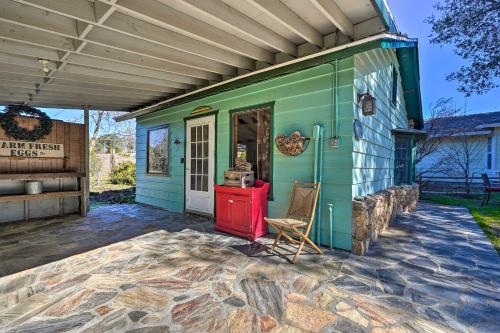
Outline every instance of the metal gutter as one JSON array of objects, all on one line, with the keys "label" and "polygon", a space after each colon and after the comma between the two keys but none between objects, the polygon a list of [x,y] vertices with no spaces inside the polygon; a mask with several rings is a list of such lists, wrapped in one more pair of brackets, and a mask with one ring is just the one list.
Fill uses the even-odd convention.
[{"label": "metal gutter", "polygon": [[395,128],[390,131],[394,134],[406,135],[411,136],[424,138],[428,135],[426,131],[416,129],[408,128]]},{"label": "metal gutter", "polygon": [[[186,93],[152,105],[115,118],[116,121],[122,121],[135,118],[149,114],[166,108],[185,103],[181,100],[191,97],[194,99],[209,96],[211,91],[217,93],[226,86],[254,77],[275,71],[279,69],[283,69],[318,59],[345,50],[355,47],[360,47],[367,44],[380,41],[386,39],[395,41],[412,42],[416,40],[399,35],[387,33],[383,33],[326,50],[307,56],[296,59],[249,73],[221,82],[190,92]],[[195,96],[200,95],[200,97]]]}]

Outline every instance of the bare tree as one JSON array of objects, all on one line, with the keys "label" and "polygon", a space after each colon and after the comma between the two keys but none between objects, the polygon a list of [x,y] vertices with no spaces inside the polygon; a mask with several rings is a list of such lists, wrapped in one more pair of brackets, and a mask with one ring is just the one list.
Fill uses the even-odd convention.
[{"label": "bare tree", "polygon": [[443,165],[445,168],[444,173],[451,177],[459,176],[459,177],[463,178],[466,195],[469,196],[471,192],[471,188],[473,177],[476,175],[474,166],[481,163],[484,151],[484,142],[474,135],[474,129],[466,125],[456,130],[454,134],[447,138],[446,144],[445,144],[440,148],[444,157],[443,161]]},{"label": "bare tree", "polygon": [[[456,116],[459,111],[454,104],[452,98],[441,98],[435,103],[430,105],[430,115],[425,124],[425,130],[427,133],[427,137],[417,142],[416,156],[417,172],[417,179],[423,188],[426,183],[425,176],[432,174],[444,173],[447,169],[444,162],[445,157],[437,153],[439,149],[448,139],[452,135],[445,125],[451,117]],[[432,163],[421,163],[432,154],[434,158]]]},{"label": "bare tree", "polygon": [[[90,157],[90,172],[93,183],[99,185],[99,173],[103,166],[103,162],[98,153],[102,152],[101,142],[103,137],[111,137],[116,138],[117,143],[119,142],[121,146],[126,147],[127,152],[135,152],[135,121],[131,120],[118,123],[113,118],[118,115],[116,112],[98,111],[91,111],[91,122],[90,127],[92,131],[89,139]],[[110,153],[114,154],[113,149]],[[115,142],[111,144],[114,146]]]},{"label": "bare tree", "polygon": [[96,149],[96,144],[103,121],[105,117],[106,111],[92,111],[91,118],[93,130],[92,135],[90,135],[89,144],[89,162],[90,176],[94,184],[97,185],[99,184],[99,171],[102,167],[102,162],[97,154]]}]

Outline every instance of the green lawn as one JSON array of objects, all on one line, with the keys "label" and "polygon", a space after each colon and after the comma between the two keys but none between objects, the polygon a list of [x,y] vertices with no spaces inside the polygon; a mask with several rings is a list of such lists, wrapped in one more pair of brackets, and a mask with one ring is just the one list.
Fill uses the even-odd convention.
[{"label": "green lawn", "polygon": [[500,256],[500,193],[493,193],[488,206],[481,207],[481,203],[482,197],[476,197],[468,199],[458,197],[440,196],[435,195],[429,196],[423,196],[422,199],[432,201],[438,203],[447,205],[462,206],[468,208],[472,215],[495,247]]}]

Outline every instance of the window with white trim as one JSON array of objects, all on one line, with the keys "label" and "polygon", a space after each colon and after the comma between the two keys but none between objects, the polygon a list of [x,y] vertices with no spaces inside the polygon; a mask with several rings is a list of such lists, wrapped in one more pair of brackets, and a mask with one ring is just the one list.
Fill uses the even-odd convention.
[{"label": "window with white trim", "polygon": [[493,142],[492,141],[492,137],[488,137],[487,140],[487,169],[490,170],[492,169],[493,159],[493,151],[492,146]]}]

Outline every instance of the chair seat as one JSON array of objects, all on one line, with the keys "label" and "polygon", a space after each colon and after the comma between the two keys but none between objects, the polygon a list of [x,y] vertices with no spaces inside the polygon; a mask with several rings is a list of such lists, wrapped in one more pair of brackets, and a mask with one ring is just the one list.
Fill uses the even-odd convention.
[{"label": "chair seat", "polygon": [[306,225],[307,225],[307,223],[299,220],[288,218],[283,218],[275,219],[265,218],[266,222],[270,223],[277,226],[286,227],[302,227]]},{"label": "chair seat", "polygon": [[500,187],[488,187],[487,186],[486,191],[495,192],[500,192]]}]

